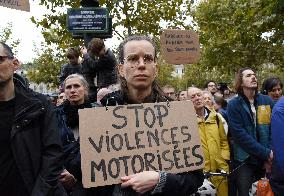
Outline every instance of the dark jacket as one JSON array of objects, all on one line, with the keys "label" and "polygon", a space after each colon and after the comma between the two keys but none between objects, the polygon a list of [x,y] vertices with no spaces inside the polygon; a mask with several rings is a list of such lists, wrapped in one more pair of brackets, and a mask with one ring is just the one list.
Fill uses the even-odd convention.
[{"label": "dark jacket", "polygon": [[[154,195],[165,196],[187,196],[196,192],[198,188],[202,185],[204,178],[202,170],[197,170],[195,171],[187,172],[176,174],[174,174],[168,173],[166,179],[166,183],[161,193],[154,194]],[[105,107],[106,103],[110,106],[111,105],[116,105],[127,104],[131,101],[129,100],[128,100],[126,95],[125,95],[120,91],[116,91],[105,96],[101,101],[101,102]],[[144,103],[148,103],[161,102],[171,101],[171,99],[170,98],[165,96],[154,90],[151,96],[150,96],[144,100]],[[122,195],[138,195],[134,191],[130,191],[125,193],[122,190]],[[146,192],[146,193],[142,195],[151,195],[151,192]]]},{"label": "dark jacket", "polygon": [[72,74],[79,73],[77,74],[81,74],[82,69],[82,65],[81,64],[75,65],[73,65],[68,63],[63,65],[62,65],[60,74],[59,79],[59,83],[62,84],[67,77]]},{"label": "dark jacket", "polygon": [[83,61],[82,64],[82,71],[84,76],[87,80],[89,84],[93,85],[94,77],[97,77],[97,86],[100,88],[106,87],[117,82],[117,78],[116,69],[117,62],[113,52],[109,49],[108,48],[104,56],[97,58],[99,59],[94,59],[89,56],[89,54],[84,55]]},{"label": "dark jacket", "polygon": [[[67,101],[66,100],[63,104],[59,105],[56,109],[57,118],[59,123],[59,127],[61,139],[63,144],[64,156],[64,168],[73,175],[79,181],[83,180],[82,179],[81,164],[80,145],[79,140],[75,140],[74,134],[72,130],[68,125],[67,118],[67,114],[66,107],[68,107]],[[91,188],[85,189],[81,186],[77,186],[73,191],[79,191],[81,195],[87,196],[92,195],[97,196],[112,196],[111,192],[108,190],[112,190],[112,186],[108,186],[95,188]],[[84,105],[84,108],[94,106],[88,103]]]},{"label": "dark jacket", "polygon": [[228,106],[228,122],[230,131],[231,131],[234,142],[234,159],[241,162],[249,158],[250,163],[255,164],[262,166],[263,161],[267,160],[269,156],[270,152],[271,137],[270,122],[271,113],[273,105],[273,102],[271,98],[265,95],[257,94],[255,98],[256,120],[256,125],[255,125],[251,110],[247,99],[244,95],[240,95],[236,97],[229,101]]},{"label": "dark jacket", "polygon": [[274,153],[271,176],[270,182],[275,195],[284,195],[284,150],[283,152],[284,146],[284,128],[283,130],[284,124],[284,97],[282,97],[276,104],[273,109],[273,111],[271,120],[272,142],[272,146]]},{"label": "dark jacket", "polygon": [[[82,177],[81,170],[81,165],[80,146],[79,141],[75,139],[73,131],[68,125],[67,114],[68,113],[66,107],[71,107],[67,99],[63,104],[59,105],[56,109],[56,113],[59,126],[59,130],[62,143],[63,143],[64,159],[64,166],[67,170],[69,172],[78,180],[80,181]],[[93,106],[89,103],[85,103],[74,110],[71,112],[77,112],[78,114],[78,109],[87,108],[89,108]],[[75,119],[71,119],[71,121],[75,122],[77,128],[79,126],[78,117],[75,121]]]},{"label": "dark jacket", "polygon": [[44,196],[65,195],[65,191],[59,182],[58,184],[58,179],[62,170],[62,150],[55,113],[52,105],[44,95],[34,92],[24,85],[23,80],[16,74],[14,75],[15,93],[15,114],[11,134],[11,146],[14,158],[19,169],[20,173],[23,178],[26,187],[29,193],[33,196]]}]

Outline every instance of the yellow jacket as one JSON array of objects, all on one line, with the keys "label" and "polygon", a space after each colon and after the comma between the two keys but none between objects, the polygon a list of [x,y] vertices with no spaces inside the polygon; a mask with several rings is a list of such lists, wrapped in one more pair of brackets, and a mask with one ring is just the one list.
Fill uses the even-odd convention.
[{"label": "yellow jacket", "polygon": [[[225,170],[227,173],[229,170],[228,165],[225,160],[229,160],[230,158],[230,154],[229,147],[226,134],[225,133],[222,121],[220,117],[217,116],[221,114],[216,113],[216,111],[205,108],[207,112],[209,115],[205,120],[202,118],[198,117],[198,124],[201,141],[201,142],[203,149],[205,161],[205,166],[204,171],[210,171],[215,172],[217,168],[218,169],[221,170]],[[219,124],[218,121],[215,119],[219,118]]]}]

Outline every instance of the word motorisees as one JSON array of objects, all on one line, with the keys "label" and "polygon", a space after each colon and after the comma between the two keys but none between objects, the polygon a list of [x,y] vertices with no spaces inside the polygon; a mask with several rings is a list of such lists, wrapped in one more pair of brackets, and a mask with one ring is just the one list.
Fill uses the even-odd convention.
[{"label": "word motorisees", "polygon": [[170,105],[163,103],[118,106],[114,107],[102,108],[88,109],[80,110],[80,136],[83,180],[84,187],[93,187],[106,185],[120,183],[120,177],[144,171],[155,170],[162,170],[171,173],[178,173],[198,169],[203,167],[203,158],[197,126],[195,113],[191,102],[171,102]]}]

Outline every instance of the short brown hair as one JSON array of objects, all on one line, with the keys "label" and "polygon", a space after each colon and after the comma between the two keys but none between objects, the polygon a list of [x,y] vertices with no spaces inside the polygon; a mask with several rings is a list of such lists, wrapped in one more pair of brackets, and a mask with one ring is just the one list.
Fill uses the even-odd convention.
[{"label": "short brown hair", "polygon": [[66,57],[68,58],[70,58],[74,57],[79,58],[80,54],[79,50],[73,47],[70,48],[69,47],[66,53]]},{"label": "short brown hair", "polygon": [[99,38],[94,38],[89,42],[88,46],[88,50],[93,54],[97,56],[98,56],[98,55],[101,50],[105,48],[105,45],[103,40]]},{"label": "short brown hair", "polygon": [[251,68],[247,67],[245,68],[243,68],[239,69],[235,77],[235,82],[234,86],[235,90],[238,94],[243,92],[242,83],[243,72],[246,70],[250,70],[255,71]]}]

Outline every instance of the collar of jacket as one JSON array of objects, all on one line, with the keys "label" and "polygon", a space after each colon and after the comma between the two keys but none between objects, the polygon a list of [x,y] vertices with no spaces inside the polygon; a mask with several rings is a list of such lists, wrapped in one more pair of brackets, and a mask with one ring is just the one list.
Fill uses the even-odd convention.
[{"label": "collar of jacket", "polygon": [[[241,93],[242,94],[239,94],[238,98],[239,98],[242,104],[242,106],[249,115],[250,116],[250,120],[254,123],[253,115],[252,112],[249,100],[248,99],[245,95]],[[257,99],[259,95],[258,92],[254,97],[254,105],[257,111]]]},{"label": "collar of jacket", "polygon": [[[205,106],[204,107],[204,121],[209,122],[210,120],[209,116],[213,113],[215,112],[211,110]],[[203,120],[203,118],[202,118],[196,114],[198,122],[199,123],[201,123]]]},{"label": "collar of jacket", "polygon": [[39,115],[41,115],[45,110],[45,109],[41,101],[36,95],[36,93],[29,89],[22,83],[16,80],[14,80],[15,88],[15,113],[13,121],[13,126],[11,135],[11,139],[16,133],[16,132],[22,128],[30,123],[33,119]]},{"label": "collar of jacket", "polygon": [[[121,105],[132,104],[131,101],[128,100],[128,96],[125,94],[120,90],[108,94],[102,98],[101,102],[103,106],[110,106]],[[153,89],[152,93],[150,96],[146,97],[144,102],[142,103],[151,103],[160,102],[173,101],[172,99],[166,96],[161,95]]]}]

